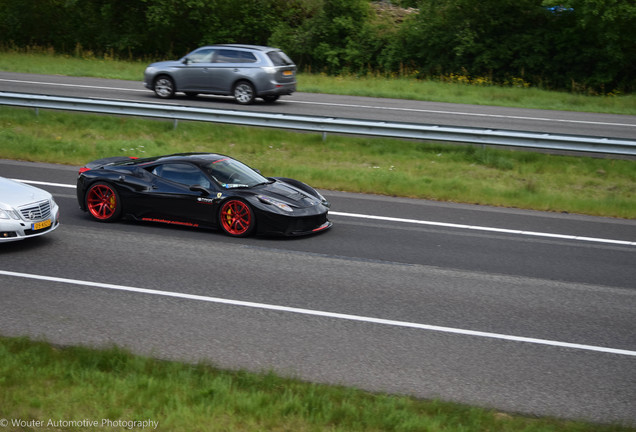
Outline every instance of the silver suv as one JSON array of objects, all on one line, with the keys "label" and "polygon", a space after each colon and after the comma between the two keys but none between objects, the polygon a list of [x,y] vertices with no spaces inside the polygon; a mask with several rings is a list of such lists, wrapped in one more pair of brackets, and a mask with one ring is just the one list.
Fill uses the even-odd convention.
[{"label": "silver suv", "polygon": [[296,89],[296,66],[285,53],[279,49],[270,47],[250,45],[226,44],[201,47],[178,60],[151,63],[146,69],[144,75],[144,85],[155,92],[159,98],[172,98],[176,92],[182,92],[192,98],[201,93],[233,96],[239,104],[251,104],[257,96],[268,102],[274,102],[282,95],[292,94]]}]

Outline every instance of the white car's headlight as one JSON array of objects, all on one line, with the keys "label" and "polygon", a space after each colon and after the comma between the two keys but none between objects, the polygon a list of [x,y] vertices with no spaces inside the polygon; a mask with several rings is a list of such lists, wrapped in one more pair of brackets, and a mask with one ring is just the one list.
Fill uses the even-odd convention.
[{"label": "white car's headlight", "polygon": [[288,212],[292,212],[293,208],[287,204],[283,202],[267,196],[263,195],[258,195],[257,197],[262,203],[273,205],[284,211]]},{"label": "white car's headlight", "polygon": [[18,220],[20,219],[18,214],[13,210],[6,210],[0,209],[0,219],[14,219]]}]

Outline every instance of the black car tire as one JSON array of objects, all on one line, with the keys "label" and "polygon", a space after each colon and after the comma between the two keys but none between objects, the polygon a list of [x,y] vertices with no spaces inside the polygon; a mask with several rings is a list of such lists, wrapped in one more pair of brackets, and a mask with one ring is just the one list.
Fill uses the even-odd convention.
[{"label": "black car tire", "polygon": [[255,228],[256,222],[254,212],[250,205],[242,199],[232,198],[222,203],[218,216],[219,225],[223,232],[228,235],[234,237],[244,237],[250,235]]},{"label": "black car tire", "polygon": [[119,193],[113,185],[105,182],[96,182],[89,187],[85,195],[85,206],[91,216],[96,220],[102,222],[111,222],[120,218],[122,211],[122,205]]},{"label": "black car tire", "polygon": [[175,91],[175,87],[174,80],[168,76],[163,75],[156,78],[154,82],[154,92],[158,97],[166,99],[174,97]]},{"label": "black car tire", "polygon": [[236,101],[240,104],[244,105],[248,105],[253,103],[255,98],[255,88],[250,82],[246,81],[239,81],[234,87],[233,91],[233,95]]}]

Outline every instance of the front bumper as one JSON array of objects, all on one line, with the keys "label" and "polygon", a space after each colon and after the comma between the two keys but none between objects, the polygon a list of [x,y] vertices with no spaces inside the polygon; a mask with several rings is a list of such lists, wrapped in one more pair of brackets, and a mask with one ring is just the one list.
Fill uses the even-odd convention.
[{"label": "front bumper", "polygon": [[301,236],[314,234],[328,230],[333,224],[327,219],[327,212],[318,214],[298,216],[289,216],[280,214],[268,213],[263,213],[257,214],[257,230],[258,234],[267,235]]},{"label": "front bumper", "polygon": [[[22,220],[4,220],[0,221],[0,243],[17,241],[33,237],[37,237],[51,232],[58,228],[59,224],[59,208],[53,213],[50,218],[44,220],[27,222]],[[43,223],[49,221],[50,225],[40,228],[38,224]]]}]

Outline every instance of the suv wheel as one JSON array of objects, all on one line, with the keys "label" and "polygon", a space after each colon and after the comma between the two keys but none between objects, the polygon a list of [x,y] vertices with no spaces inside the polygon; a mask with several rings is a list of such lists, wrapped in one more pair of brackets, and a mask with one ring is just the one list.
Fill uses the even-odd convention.
[{"label": "suv wheel", "polygon": [[155,81],[154,86],[154,90],[156,95],[161,98],[172,98],[175,93],[175,88],[174,81],[170,77],[166,76],[159,76]]},{"label": "suv wheel", "polygon": [[239,104],[246,105],[253,103],[255,96],[255,91],[254,86],[250,83],[246,81],[239,81],[235,86],[233,90],[233,95],[235,99]]}]

